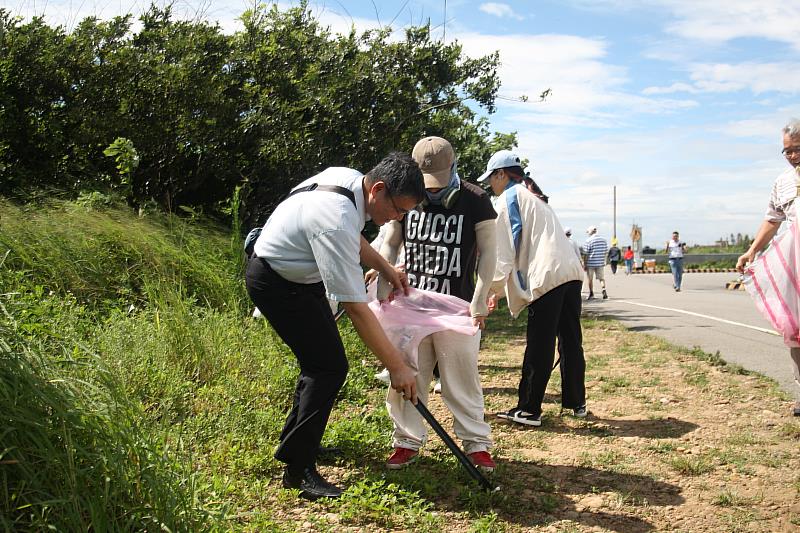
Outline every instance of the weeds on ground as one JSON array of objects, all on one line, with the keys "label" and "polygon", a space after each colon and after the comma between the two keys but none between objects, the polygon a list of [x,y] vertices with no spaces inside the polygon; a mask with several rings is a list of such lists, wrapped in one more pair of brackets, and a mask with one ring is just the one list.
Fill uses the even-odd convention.
[{"label": "weeds on ground", "polygon": [[682,475],[697,476],[714,471],[714,465],[707,459],[703,457],[688,457],[681,455],[682,456],[672,457],[667,460],[669,466]]}]

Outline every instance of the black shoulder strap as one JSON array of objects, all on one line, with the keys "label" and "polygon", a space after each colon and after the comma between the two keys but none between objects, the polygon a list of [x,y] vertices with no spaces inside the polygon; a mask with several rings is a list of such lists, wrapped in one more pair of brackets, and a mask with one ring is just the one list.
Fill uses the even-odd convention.
[{"label": "black shoulder strap", "polygon": [[307,186],[296,189],[290,192],[287,198],[299,193],[303,192],[316,190],[336,193],[347,197],[357,209],[357,205],[353,191],[347,188],[336,185],[318,184],[314,183]]}]

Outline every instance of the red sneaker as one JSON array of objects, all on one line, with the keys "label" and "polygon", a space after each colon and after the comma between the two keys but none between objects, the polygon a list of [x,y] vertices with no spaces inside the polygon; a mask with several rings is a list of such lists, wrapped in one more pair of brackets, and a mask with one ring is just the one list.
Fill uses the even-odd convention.
[{"label": "red sneaker", "polygon": [[491,473],[494,469],[497,466],[487,451],[481,451],[468,454],[470,461],[477,467],[484,472]]},{"label": "red sneaker", "polygon": [[418,455],[418,451],[401,447],[395,447],[393,453],[387,461],[386,464],[387,468],[394,470],[400,469],[410,464],[415,461]]}]

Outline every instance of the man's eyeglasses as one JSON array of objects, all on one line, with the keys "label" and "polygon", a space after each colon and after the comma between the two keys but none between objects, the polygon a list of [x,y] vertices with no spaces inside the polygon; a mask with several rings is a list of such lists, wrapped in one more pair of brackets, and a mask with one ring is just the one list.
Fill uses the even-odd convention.
[{"label": "man's eyeglasses", "polygon": [[386,193],[386,194],[389,198],[395,211],[402,217],[406,215],[409,211],[409,210],[398,207],[393,198],[393,195],[387,190],[389,189],[385,189]]},{"label": "man's eyeglasses", "polygon": [[800,154],[800,147],[791,147],[787,148],[785,148],[780,152],[785,156],[791,156],[796,154]]}]

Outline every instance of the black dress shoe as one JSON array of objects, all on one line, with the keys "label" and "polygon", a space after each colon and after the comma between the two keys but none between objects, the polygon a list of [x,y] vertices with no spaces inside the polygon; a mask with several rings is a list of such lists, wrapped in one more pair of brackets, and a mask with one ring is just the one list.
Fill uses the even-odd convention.
[{"label": "black dress shoe", "polygon": [[311,466],[304,469],[301,475],[292,475],[287,467],[284,472],[283,479],[283,484],[284,488],[299,489],[301,492],[300,496],[310,500],[315,500],[319,498],[336,498],[340,497],[343,491],[338,487],[325,480],[317,471],[315,466]]}]

